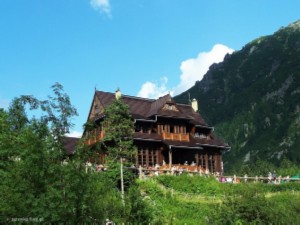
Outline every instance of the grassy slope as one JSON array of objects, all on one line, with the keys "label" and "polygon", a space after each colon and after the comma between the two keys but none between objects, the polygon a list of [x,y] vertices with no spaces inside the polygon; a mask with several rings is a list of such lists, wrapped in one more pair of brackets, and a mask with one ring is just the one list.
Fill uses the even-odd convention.
[{"label": "grassy slope", "polygon": [[253,222],[262,223],[269,221],[278,224],[282,222],[286,224],[291,223],[300,223],[297,218],[300,208],[300,183],[291,183],[282,185],[254,184],[226,184],[217,182],[214,178],[192,177],[183,175],[178,177],[168,176],[162,176],[139,181],[139,186],[143,195],[145,200],[149,203],[154,219],[152,224],[224,224],[224,220],[229,224],[239,221],[245,224]]}]

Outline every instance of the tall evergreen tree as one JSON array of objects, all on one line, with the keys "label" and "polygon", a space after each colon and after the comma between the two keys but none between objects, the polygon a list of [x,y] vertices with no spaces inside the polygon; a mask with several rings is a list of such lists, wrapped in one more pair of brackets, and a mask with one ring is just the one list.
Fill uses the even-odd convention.
[{"label": "tall evergreen tree", "polygon": [[115,181],[120,189],[123,205],[125,205],[124,194],[124,190],[129,188],[134,181],[133,171],[127,169],[132,165],[137,153],[136,148],[133,144],[133,139],[134,127],[133,120],[130,114],[128,105],[124,103],[121,97],[115,100],[104,110],[105,118],[103,124],[105,135],[103,142],[107,149],[107,159],[109,168],[108,175],[111,179],[111,180]]},{"label": "tall evergreen tree", "polygon": [[104,111],[105,117],[103,124],[105,134],[104,143],[106,143],[107,148],[108,152],[108,161],[113,162],[117,162],[121,157],[128,163],[132,163],[135,159],[137,152],[136,148],[133,144],[133,140],[134,126],[133,120],[130,114],[128,105],[123,102],[122,98],[114,100],[108,107],[106,107]]},{"label": "tall evergreen tree", "polygon": [[[132,167],[136,159],[137,153],[137,148],[133,145],[134,123],[130,113],[129,107],[120,97],[115,100],[104,110],[105,118],[102,124],[104,129],[105,135],[102,143],[106,148],[107,154],[108,170],[106,173],[110,181],[114,182],[120,190],[121,194],[123,209],[122,213],[123,217],[120,221],[123,223],[125,222],[129,224],[149,224],[151,217],[147,204],[145,203],[135,182],[136,177]],[[124,188],[125,190],[125,197],[124,194]]]}]

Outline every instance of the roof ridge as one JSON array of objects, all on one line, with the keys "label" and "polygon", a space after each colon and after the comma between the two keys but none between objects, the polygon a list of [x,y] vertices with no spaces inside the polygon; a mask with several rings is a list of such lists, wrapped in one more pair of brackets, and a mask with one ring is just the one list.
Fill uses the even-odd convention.
[{"label": "roof ridge", "polygon": [[184,103],[180,103],[176,102],[177,105],[190,106],[191,108],[191,105],[189,104]]},{"label": "roof ridge", "polygon": [[[122,94],[122,97],[125,97],[135,99],[145,100],[152,101],[156,101],[156,99],[152,99],[148,98],[140,97],[129,95]],[[102,91],[98,91],[98,90],[95,92],[100,92],[109,94],[114,95],[114,93],[112,92]]]},{"label": "roof ridge", "polygon": [[145,100],[152,101],[152,102],[156,100],[154,99],[147,98],[134,96],[126,95],[122,95],[122,97],[125,97],[134,99]]}]

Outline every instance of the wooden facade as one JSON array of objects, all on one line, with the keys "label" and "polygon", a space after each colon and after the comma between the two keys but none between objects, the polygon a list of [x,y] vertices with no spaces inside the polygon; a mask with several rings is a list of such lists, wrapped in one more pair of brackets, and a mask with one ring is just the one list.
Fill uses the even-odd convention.
[{"label": "wooden facade", "polygon": [[[138,152],[136,160],[136,166],[140,166],[148,168],[150,167],[166,165],[170,167],[174,165],[185,165],[183,164],[195,165],[205,171],[223,173],[222,162],[222,152],[228,150],[229,146],[220,141],[213,133],[213,127],[208,126],[198,112],[197,103],[189,104],[181,104],[175,103],[170,95],[166,95],[158,99],[147,99],[123,95],[122,100],[128,105],[133,118],[135,127],[134,140],[134,144],[137,146]],[[105,107],[115,100],[115,93],[96,91],[94,96],[89,115],[88,120],[99,123],[104,118],[103,111]],[[97,129],[93,130],[95,138],[88,140],[88,144],[93,144],[104,137],[104,133],[99,126]]]}]

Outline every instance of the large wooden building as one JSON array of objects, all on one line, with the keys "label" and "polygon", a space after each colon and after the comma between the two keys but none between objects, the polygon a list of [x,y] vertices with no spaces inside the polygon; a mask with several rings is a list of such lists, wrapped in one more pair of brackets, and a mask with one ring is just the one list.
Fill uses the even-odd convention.
[{"label": "large wooden building", "polygon": [[[229,146],[225,144],[213,134],[213,127],[207,125],[198,112],[198,104],[195,99],[189,104],[179,104],[175,102],[169,94],[157,99],[149,99],[124,95],[122,97],[123,102],[128,104],[135,125],[134,142],[138,150],[136,165],[144,167],[152,167],[155,165],[177,165],[192,164],[210,172],[223,173],[222,152],[229,149]],[[104,119],[103,109],[115,100],[116,96],[121,94],[118,90],[115,94],[101,91],[95,91],[93,100],[88,118],[88,120],[98,124]],[[93,131],[96,138],[95,140],[90,140],[90,145],[103,137],[103,133],[99,127]]]}]

